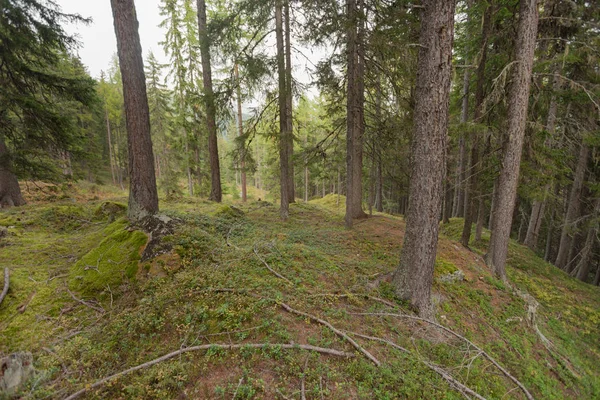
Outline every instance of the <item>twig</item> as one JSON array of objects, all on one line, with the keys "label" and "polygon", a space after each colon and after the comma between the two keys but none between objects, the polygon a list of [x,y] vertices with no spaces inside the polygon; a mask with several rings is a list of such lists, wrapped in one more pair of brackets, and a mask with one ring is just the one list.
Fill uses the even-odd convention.
[{"label": "twig", "polygon": [[[469,395],[474,397],[480,400],[486,400],[485,398],[474,391],[454,378],[446,371],[442,368],[436,365],[423,360],[419,360],[431,369],[438,374],[444,379],[452,386],[454,387],[464,395]],[[387,344],[405,353],[411,354],[410,351],[402,347],[391,341],[382,338],[369,336],[353,332],[346,332],[351,334],[362,338]]]},{"label": "twig", "polygon": [[279,304],[287,311],[294,314],[306,317],[315,321],[327,327],[337,335],[346,340],[373,362],[378,368],[382,363],[369,352],[361,346],[355,341],[343,332],[339,330],[334,327],[328,322],[310,314],[300,311],[296,310],[292,308],[288,305],[283,302]]},{"label": "twig", "polygon": [[264,264],[267,269],[279,278],[284,280],[293,285],[293,283],[288,279],[271,268],[268,264],[259,254],[256,247],[254,247],[254,252],[258,259]]},{"label": "twig", "polygon": [[244,379],[244,377],[243,375],[240,379],[235,391],[233,395],[232,400],[235,400],[236,397],[239,389]]},{"label": "twig", "polygon": [[9,288],[9,275],[10,275],[8,267],[6,267],[4,271],[4,287],[2,292],[0,295],[0,304],[1,304],[8,292]]},{"label": "twig", "polygon": [[306,372],[309,358],[307,357],[305,361],[304,369],[303,371],[301,383],[301,398],[302,400],[306,400],[306,393],[305,384]]},{"label": "twig", "polygon": [[96,306],[92,304],[81,299],[78,299],[67,287],[67,291],[72,298],[79,303],[84,305],[96,311],[101,313],[105,313],[105,310],[101,307]]},{"label": "twig", "polygon": [[410,315],[393,313],[353,313],[356,315],[390,316],[394,317],[410,319],[425,322],[439,328],[464,341],[477,350],[493,364],[507,377],[511,380],[518,386],[519,386],[529,400],[533,400],[534,398],[524,385],[504,368],[493,358],[487,353],[468,339],[461,335],[442,325],[430,320]]},{"label": "twig", "polygon": [[262,343],[258,344],[252,343],[244,344],[211,344],[196,346],[185,348],[172,352],[150,361],[101,379],[92,384],[87,385],[82,389],[65,398],[64,400],[73,400],[78,398],[87,392],[102,386],[108,382],[133,372],[147,368],[185,353],[213,349],[224,349],[229,350],[245,348],[261,348],[278,347],[284,349],[299,349],[342,357],[353,357],[353,354],[333,349],[319,347],[310,345],[294,344],[272,344]]}]

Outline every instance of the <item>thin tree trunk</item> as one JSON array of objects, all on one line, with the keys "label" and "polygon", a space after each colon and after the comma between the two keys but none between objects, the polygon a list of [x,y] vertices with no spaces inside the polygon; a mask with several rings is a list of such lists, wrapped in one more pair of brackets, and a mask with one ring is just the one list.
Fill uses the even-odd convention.
[{"label": "thin tree trunk", "polygon": [[569,197],[567,209],[564,220],[561,235],[558,253],[555,264],[558,268],[565,269],[569,260],[568,259],[575,228],[575,222],[579,213],[582,192],[589,153],[589,147],[582,143],[580,147],[579,155],[573,183]]},{"label": "thin tree trunk", "polygon": [[291,50],[290,9],[290,0],[286,0],[284,8],[285,28],[285,42],[286,64],[286,119],[288,136],[287,145],[289,167],[288,168],[288,188],[289,194],[288,199],[290,203],[295,203],[295,197],[294,165],[293,158],[294,149],[293,130],[293,108],[292,73]]},{"label": "thin tree trunk", "polygon": [[211,173],[211,190],[209,199],[216,202],[221,202],[222,196],[220,169],[218,150],[216,118],[216,109],[212,81],[212,77],[210,49],[210,43],[207,28],[206,5],[205,0],[197,0],[198,16],[199,38],[203,75],[204,97],[206,112],[206,120],[208,135],[208,142],[209,158]]},{"label": "thin tree trunk", "polygon": [[406,231],[399,266],[394,275],[393,282],[396,294],[401,298],[410,301],[422,317],[433,318],[433,312],[430,297],[437,246],[439,225],[439,214],[442,203],[442,194],[446,163],[446,150],[451,74],[451,63],[455,2],[440,0],[424,0],[423,5],[415,97],[413,138],[411,147],[412,159],[408,209],[406,217]]},{"label": "thin tree trunk", "polygon": [[[461,133],[459,140],[459,159],[457,175],[458,177],[458,184],[457,186],[458,194],[457,217],[464,217],[468,202],[467,195],[467,189],[468,187],[466,171],[467,161],[467,146],[465,134]],[[469,97],[470,82],[471,70],[467,67],[465,67],[463,82],[461,114],[460,122],[465,125],[468,121]]]},{"label": "thin tree trunk", "polygon": [[[591,267],[594,250],[597,241],[598,229],[598,224],[594,221],[588,230],[587,236],[580,260],[575,269],[577,271],[576,278],[584,282],[587,280]],[[600,208],[600,200],[596,200],[593,215],[594,220],[596,219]]]},{"label": "thin tree trunk", "polygon": [[[239,68],[236,63],[234,71],[237,86],[236,93],[237,104],[238,126],[238,136],[243,136],[243,116],[242,109],[241,86],[241,82],[239,76]],[[246,150],[245,143],[241,143],[240,162],[240,176],[242,195],[242,202],[246,203],[247,199],[247,179],[245,167],[245,157]]]},{"label": "thin tree trunk", "polygon": [[598,263],[597,264],[597,269],[593,283],[593,285],[598,286],[600,285],[600,262]]},{"label": "thin tree trunk", "polygon": [[380,152],[377,156],[377,180],[375,205],[377,212],[383,212],[383,179],[382,162],[381,155]]},{"label": "thin tree trunk", "polygon": [[289,152],[288,143],[288,138],[287,109],[287,101],[286,90],[287,92],[284,44],[283,21],[283,7],[282,0],[276,0],[275,14],[276,24],[277,59],[278,71],[279,93],[279,112],[280,134],[279,144],[280,162],[280,215],[283,220],[287,220],[289,216],[289,164],[288,156]]},{"label": "thin tree trunk", "polygon": [[481,242],[482,238],[483,229],[485,218],[485,200],[481,194],[478,203],[477,220],[475,236],[475,242]]},{"label": "thin tree trunk", "polygon": [[105,116],[107,128],[107,142],[109,150],[109,158],[113,185],[116,185],[115,168],[113,157],[112,138],[108,110],[109,109],[105,108]]},{"label": "thin tree trunk", "polygon": [[507,115],[508,121],[508,130],[506,148],[502,161],[502,167],[498,181],[498,186],[494,203],[491,239],[486,260],[487,264],[491,266],[498,277],[503,280],[507,280],[505,267],[510,237],[512,218],[516,198],[527,113],[536,38],[539,13],[537,0],[521,0],[516,48],[516,63],[514,67],[513,79],[507,97],[509,102]]},{"label": "thin tree trunk", "polygon": [[[466,188],[467,194],[466,198],[465,215],[463,230],[461,237],[461,242],[463,246],[468,247],[470,243],[472,224],[475,219],[475,215],[481,207],[476,201],[481,195],[478,190],[479,178],[479,170],[480,134],[475,133],[471,145],[471,159],[469,171],[470,176],[467,180],[468,184]],[[485,95],[484,91],[485,83],[485,68],[487,57],[488,38],[490,33],[491,25],[491,6],[488,6],[484,14],[482,32],[481,55],[476,74],[477,80],[475,94],[475,101],[474,122],[479,123],[482,116],[482,108]],[[465,106],[463,99],[463,107],[469,107]]]},{"label": "thin tree trunk", "polygon": [[141,47],[134,1],[130,0],[111,0],[122,80],[127,130],[129,184],[130,189],[128,215],[130,219],[135,221],[158,212],[158,199],[155,175],[153,150],[152,146],[148,103]]}]

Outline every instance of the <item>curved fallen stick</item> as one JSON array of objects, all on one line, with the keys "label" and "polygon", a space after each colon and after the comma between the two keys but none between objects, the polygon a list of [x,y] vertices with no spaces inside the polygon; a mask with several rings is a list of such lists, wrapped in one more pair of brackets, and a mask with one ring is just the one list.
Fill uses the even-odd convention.
[{"label": "curved fallen stick", "polygon": [[4,271],[4,287],[2,292],[0,295],[0,304],[1,304],[8,292],[9,288],[9,275],[10,275],[8,266],[6,267]]},{"label": "curved fallen stick", "polygon": [[104,378],[86,386],[82,389],[65,398],[64,400],[73,400],[78,398],[82,395],[92,390],[102,386],[108,382],[136,371],[148,368],[161,362],[168,360],[184,353],[200,351],[215,348],[229,350],[245,348],[263,348],[278,347],[284,349],[301,349],[326,354],[343,357],[353,357],[354,354],[332,349],[319,347],[310,345],[294,344],[288,344],[248,343],[246,344],[209,344],[189,347],[172,352],[150,361],[128,369]]}]

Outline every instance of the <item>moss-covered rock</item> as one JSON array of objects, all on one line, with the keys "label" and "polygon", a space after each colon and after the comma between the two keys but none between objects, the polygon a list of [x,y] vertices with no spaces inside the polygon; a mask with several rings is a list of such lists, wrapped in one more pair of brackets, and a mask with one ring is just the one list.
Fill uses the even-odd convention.
[{"label": "moss-covered rock", "polygon": [[69,275],[69,285],[72,289],[89,294],[104,290],[109,286],[114,287],[120,285],[125,278],[132,279],[136,275],[140,258],[140,251],[149,238],[141,231],[127,229],[127,221],[123,218],[111,224],[105,229],[105,239],[103,240],[72,267]]},{"label": "moss-covered rock", "polygon": [[94,212],[94,217],[97,219],[108,219],[109,222],[113,222],[117,219],[126,215],[127,206],[124,204],[110,201],[106,201],[96,208]]},{"label": "moss-covered rock", "polygon": [[224,205],[218,209],[214,214],[217,217],[233,219],[237,219],[245,217],[244,216],[244,212],[241,210],[233,206]]}]

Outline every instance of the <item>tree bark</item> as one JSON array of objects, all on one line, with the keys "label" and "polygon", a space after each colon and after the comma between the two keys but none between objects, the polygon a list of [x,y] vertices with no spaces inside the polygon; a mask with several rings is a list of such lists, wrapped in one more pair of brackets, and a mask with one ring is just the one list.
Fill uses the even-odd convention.
[{"label": "tree bark", "polygon": [[445,177],[447,132],[449,108],[449,95],[451,79],[451,64],[455,2],[442,0],[424,0],[423,5],[415,96],[414,122],[412,146],[411,174],[405,238],[399,266],[394,275],[393,282],[396,294],[401,298],[410,301],[422,317],[433,318],[433,311],[430,296],[437,247],[439,226],[439,215],[442,203],[443,183]]},{"label": "tree bark", "polygon": [[362,11],[362,0],[351,0],[347,0],[347,16],[348,20],[347,41],[347,153],[346,159],[347,163],[346,209],[345,222],[347,228],[351,228],[354,219],[367,217],[362,208],[362,152],[364,127],[363,122],[364,98],[364,60],[360,40],[364,38],[362,17],[358,14]]},{"label": "tree bark", "polygon": [[565,269],[568,263],[568,257],[572,242],[575,228],[575,223],[579,212],[581,200],[581,192],[582,192],[589,153],[589,147],[582,143],[580,148],[577,165],[573,182],[571,189],[566,213],[562,228],[558,253],[555,264],[558,268]]},{"label": "tree bark", "polygon": [[222,202],[222,193],[218,149],[216,119],[216,110],[212,80],[210,45],[207,28],[206,5],[205,0],[197,0],[198,16],[199,38],[202,67],[204,94],[204,98],[206,110],[206,116],[208,135],[208,142],[209,158],[211,173],[211,190],[209,199],[216,202]]},{"label": "tree bark", "polygon": [[0,208],[17,206],[21,206],[26,204],[21,192],[18,180],[12,169],[12,164],[8,150],[3,138],[0,136]]},{"label": "tree bark", "polygon": [[492,212],[492,230],[486,262],[500,279],[507,281],[505,266],[508,250],[513,212],[515,204],[527,114],[535,46],[539,13],[537,0],[521,0],[516,48],[516,63],[514,67],[513,80],[510,86],[507,98],[509,102],[507,115],[508,121],[508,130],[507,141],[502,161],[502,167],[498,181],[498,186]]},{"label": "tree bark", "polygon": [[280,164],[280,217],[285,221],[289,216],[289,163],[288,156],[289,152],[288,145],[288,140],[287,107],[287,101],[286,90],[287,92],[284,44],[283,21],[283,7],[282,0],[276,0],[275,12],[276,28],[277,61],[278,71],[279,97],[279,112],[280,134],[279,142]]},{"label": "tree bark", "polygon": [[[237,88],[236,91],[237,108],[238,122],[238,136],[243,136],[243,116],[242,109],[241,86],[241,82],[239,76],[239,68],[236,63],[234,70]],[[247,177],[245,167],[245,156],[246,150],[245,143],[243,143],[240,154],[240,180],[242,195],[242,202],[246,203],[247,199]]]},{"label": "tree bark", "polygon": [[127,129],[129,186],[129,200],[128,217],[132,220],[136,221],[158,212],[158,199],[155,175],[153,150],[152,146],[148,103],[141,46],[134,0],[111,0],[114,23],[123,88],[126,122]]},{"label": "tree bark", "polygon": [[597,269],[593,283],[593,285],[598,286],[600,285],[600,263],[597,263]]},{"label": "tree bark", "polygon": [[293,97],[292,84],[293,80],[292,73],[291,50],[290,9],[290,0],[286,0],[284,9],[285,27],[285,42],[286,64],[286,119],[288,136],[287,141],[288,163],[288,192],[289,190],[288,200],[291,204],[295,202],[294,160],[293,159],[294,148],[293,127]]}]

